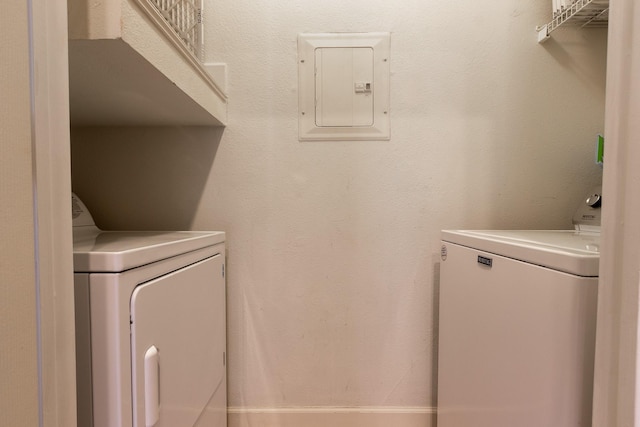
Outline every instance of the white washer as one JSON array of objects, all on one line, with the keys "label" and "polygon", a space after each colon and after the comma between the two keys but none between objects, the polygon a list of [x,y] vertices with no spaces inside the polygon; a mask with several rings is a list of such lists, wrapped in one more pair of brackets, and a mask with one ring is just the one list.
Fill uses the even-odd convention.
[{"label": "white washer", "polygon": [[74,194],[72,203],[74,220],[74,277],[76,308],[77,383],[78,391],[78,426],[111,427],[158,427],[195,426],[222,427],[227,425],[226,408],[226,367],[225,260],[225,234],[221,232],[111,232],[98,229],[83,203]]},{"label": "white washer", "polygon": [[578,223],[575,230],[545,231],[475,231],[463,230],[443,231],[440,279],[438,381],[438,427],[534,427],[547,426],[570,427],[591,426],[591,420],[599,251],[599,194],[598,200],[588,199],[592,206],[581,207],[574,218]]}]

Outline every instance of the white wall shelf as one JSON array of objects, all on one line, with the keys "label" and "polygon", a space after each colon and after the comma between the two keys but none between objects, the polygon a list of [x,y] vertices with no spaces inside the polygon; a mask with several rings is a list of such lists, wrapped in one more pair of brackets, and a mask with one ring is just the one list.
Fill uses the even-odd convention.
[{"label": "white wall shelf", "polygon": [[227,118],[227,97],[223,90],[224,82],[215,80],[171,26],[149,0],[110,0],[102,2],[95,2],[88,0],[69,0],[69,48],[70,108],[71,124],[75,126],[109,126],[113,125],[170,126],[174,125],[197,126],[224,126]]},{"label": "white wall shelf", "polygon": [[538,42],[542,43],[549,39],[551,32],[562,26],[599,27],[607,27],[608,23],[609,7],[609,0],[576,0],[574,3],[558,12],[554,12],[554,17],[549,23],[537,27],[538,37]]}]

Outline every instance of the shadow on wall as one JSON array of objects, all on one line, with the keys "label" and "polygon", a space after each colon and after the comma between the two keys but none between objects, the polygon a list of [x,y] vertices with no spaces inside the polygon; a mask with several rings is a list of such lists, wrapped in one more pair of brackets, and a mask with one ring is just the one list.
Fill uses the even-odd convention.
[{"label": "shadow on wall", "polygon": [[71,129],[72,153],[72,180],[73,190],[86,204],[98,226],[106,230],[190,230],[215,158],[224,128],[204,127],[81,127]]},{"label": "shadow on wall", "polygon": [[604,81],[606,74],[606,52],[607,44],[606,29],[597,30],[591,29],[587,31],[568,31],[564,29],[553,33],[553,37],[539,46],[548,52],[562,68],[571,71],[572,75],[586,87],[593,89],[604,101],[605,91]]}]

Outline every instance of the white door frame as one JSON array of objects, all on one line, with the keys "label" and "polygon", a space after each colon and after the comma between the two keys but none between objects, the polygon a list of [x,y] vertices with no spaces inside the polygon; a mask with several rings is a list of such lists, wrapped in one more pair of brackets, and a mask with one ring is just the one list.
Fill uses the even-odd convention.
[{"label": "white door frame", "polygon": [[76,425],[75,364],[75,335],[73,289],[71,202],[68,69],[67,10],[65,1],[29,0],[30,37],[33,168],[34,172],[35,240],[37,301],[39,305],[39,333],[38,340],[41,419],[44,427],[72,427]]},{"label": "white door frame", "polygon": [[604,196],[597,327],[593,423],[593,427],[606,427],[639,426],[640,421],[637,415],[638,405],[637,385],[638,381],[638,327],[640,268],[640,127],[640,35],[640,2],[632,0],[611,0],[610,7],[607,74],[607,87],[605,129],[606,147],[604,166],[603,191]]},{"label": "white door frame", "polygon": [[[605,207],[603,213],[603,231],[594,396],[594,427],[637,426],[636,408],[640,407],[636,391],[638,379],[638,324],[640,269],[640,203],[638,193],[640,186],[640,92],[640,35],[635,29],[640,28],[640,4],[632,0],[616,0],[611,2],[609,34],[606,120],[606,135],[607,141],[604,180]],[[44,426],[75,427],[75,374],[70,197],[67,28],[66,3],[57,1],[32,0],[32,56],[36,71],[32,74],[36,187],[37,201],[37,249],[40,298],[40,345],[42,382],[41,395]]]}]

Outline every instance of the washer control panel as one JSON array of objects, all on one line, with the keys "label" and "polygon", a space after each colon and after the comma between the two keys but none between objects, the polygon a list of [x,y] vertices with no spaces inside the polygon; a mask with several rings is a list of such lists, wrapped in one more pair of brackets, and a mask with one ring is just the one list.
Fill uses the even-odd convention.
[{"label": "washer control panel", "polygon": [[602,187],[598,186],[591,191],[580,205],[574,215],[573,220],[574,227],[579,230],[599,229],[601,224]]}]

